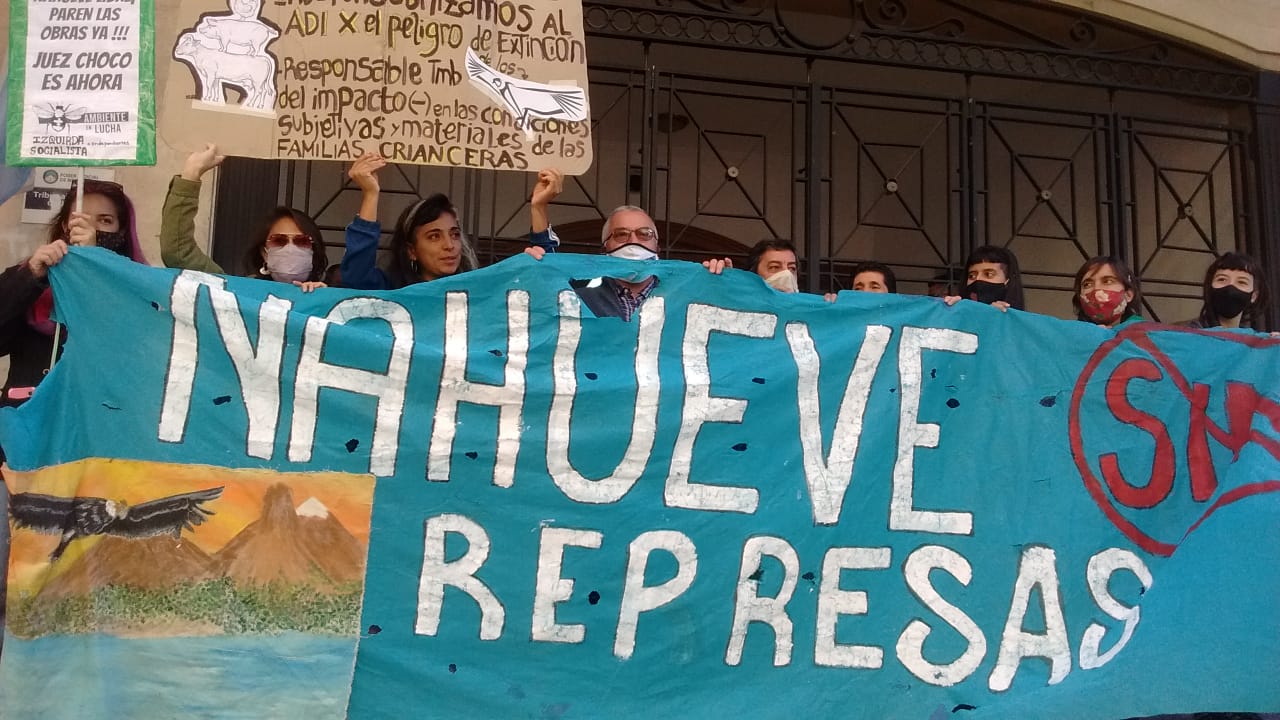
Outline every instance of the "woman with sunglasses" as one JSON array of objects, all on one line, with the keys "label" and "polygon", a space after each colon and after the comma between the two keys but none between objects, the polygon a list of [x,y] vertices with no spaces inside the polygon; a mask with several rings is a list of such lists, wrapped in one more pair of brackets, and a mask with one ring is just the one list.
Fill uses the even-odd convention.
[{"label": "woman with sunglasses", "polygon": [[70,245],[99,246],[140,263],[147,264],[137,239],[134,207],[119,184],[87,179],[84,187],[82,213],[73,212],[77,190],[73,184],[60,210],[49,226],[48,243],[40,247],[25,261],[7,269],[0,276],[0,354],[9,356],[9,371],[0,394],[0,406],[19,405],[28,398],[49,368],[53,353],[55,326],[50,318],[52,295],[48,282],[48,270],[64,258]]},{"label": "woman with sunglasses", "polygon": [[[295,209],[279,206],[269,213],[246,253],[243,270],[247,276],[294,284],[306,291],[325,286],[323,279],[328,263],[322,235],[312,218]],[[172,179],[164,204],[160,240],[163,261],[167,267],[187,269],[219,274],[225,271],[196,245],[194,237],[194,219],[197,212],[202,175],[225,160],[223,156],[217,154],[216,146],[208,143],[204,149],[193,153],[187,158],[183,171]]]}]

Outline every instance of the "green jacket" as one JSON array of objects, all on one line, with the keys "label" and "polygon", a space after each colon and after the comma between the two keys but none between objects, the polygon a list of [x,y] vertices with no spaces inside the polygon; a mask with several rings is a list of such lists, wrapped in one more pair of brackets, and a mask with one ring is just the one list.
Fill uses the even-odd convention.
[{"label": "green jacket", "polygon": [[163,207],[160,234],[160,243],[163,263],[166,267],[187,269],[217,274],[225,274],[224,270],[197,246],[194,236],[194,219],[198,209],[201,183],[175,176],[171,181]]}]

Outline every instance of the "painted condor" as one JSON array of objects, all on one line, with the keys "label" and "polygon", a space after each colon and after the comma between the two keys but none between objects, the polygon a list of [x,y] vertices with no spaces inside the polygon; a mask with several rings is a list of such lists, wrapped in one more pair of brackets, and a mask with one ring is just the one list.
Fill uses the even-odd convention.
[{"label": "painted condor", "polygon": [[224,488],[220,487],[171,496],[130,506],[122,501],[91,497],[63,497],[33,493],[17,493],[10,497],[9,512],[16,528],[27,528],[37,532],[62,535],[61,540],[50,556],[50,563],[55,563],[75,538],[106,534],[129,538],[144,538],[170,534],[177,538],[184,529],[191,530],[215,513],[202,505],[219,497]]}]

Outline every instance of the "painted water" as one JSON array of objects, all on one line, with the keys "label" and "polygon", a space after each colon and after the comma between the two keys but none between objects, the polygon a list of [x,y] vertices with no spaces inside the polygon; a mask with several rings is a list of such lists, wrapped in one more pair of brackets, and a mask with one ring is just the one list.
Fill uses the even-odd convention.
[{"label": "painted water", "polygon": [[282,635],[126,638],[98,634],[49,636],[27,641],[7,634],[0,659],[0,718],[26,720],[61,719],[93,720],[199,718],[203,720],[231,720],[271,718],[340,719],[344,717],[354,663],[356,638],[286,633]]}]

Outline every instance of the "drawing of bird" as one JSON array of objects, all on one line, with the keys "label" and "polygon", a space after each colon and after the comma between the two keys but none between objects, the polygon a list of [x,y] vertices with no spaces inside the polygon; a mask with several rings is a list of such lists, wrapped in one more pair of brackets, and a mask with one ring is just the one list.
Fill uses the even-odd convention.
[{"label": "drawing of bird", "polygon": [[170,534],[177,538],[184,529],[191,530],[215,513],[203,504],[216,499],[223,493],[222,486],[158,499],[131,506],[122,501],[91,497],[63,497],[34,493],[16,493],[10,497],[9,512],[16,528],[27,528],[40,533],[61,534],[61,540],[50,556],[50,563],[56,562],[71,542],[78,538],[104,534],[134,539]]},{"label": "drawing of bird", "polygon": [[552,118],[574,122],[587,120],[586,92],[581,88],[569,85],[551,85],[520,79],[501,73],[484,63],[472,49],[468,47],[465,58],[465,67],[472,83],[509,110],[515,118],[516,127],[524,130],[528,136],[532,134],[529,124],[531,117]]}]

